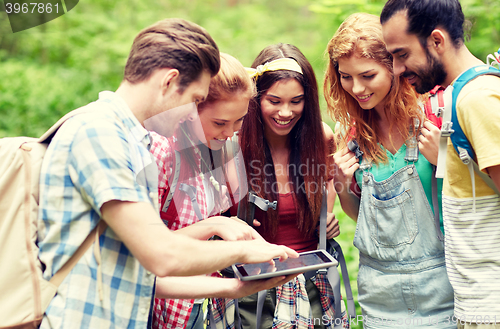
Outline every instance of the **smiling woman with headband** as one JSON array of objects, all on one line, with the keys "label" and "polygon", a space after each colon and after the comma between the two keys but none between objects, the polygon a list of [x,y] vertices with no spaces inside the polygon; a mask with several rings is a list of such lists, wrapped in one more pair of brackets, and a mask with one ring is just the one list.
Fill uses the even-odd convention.
[{"label": "smiling woman with headband", "polygon": [[[255,218],[261,223],[256,229],[267,241],[287,246],[299,252],[317,249],[319,239],[317,231],[323,196],[322,187],[328,184],[330,193],[328,203],[328,238],[339,235],[338,222],[332,213],[335,197],[327,156],[333,153],[333,131],[321,119],[316,78],[312,66],[298,48],[289,44],[275,44],[267,47],[261,51],[248,71],[256,81],[258,95],[250,104],[249,110],[239,134],[239,140],[245,163],[249,188],[259,197],[277,203],[277,209],[265,212],[255,208]],[[306,327],[325,328],[324,321],[318,326],[318,320],[325,316],[333,318],[333,295],[321,277],[313,277],[307,280],[301,275],[288,283],[268,291],[260,318],[257,314],[257,293],[238,300],[239,313],[233,311],[232,302],[217,300],[218,304],[212,307],[217,328],[230,326],[240,316],[242,327],[252,329],[259,328],[268,328],[298,321]],[[240,215],[247,213],[247,204],[241,200]],[[295,288],[300,294],[291,293]]]}]

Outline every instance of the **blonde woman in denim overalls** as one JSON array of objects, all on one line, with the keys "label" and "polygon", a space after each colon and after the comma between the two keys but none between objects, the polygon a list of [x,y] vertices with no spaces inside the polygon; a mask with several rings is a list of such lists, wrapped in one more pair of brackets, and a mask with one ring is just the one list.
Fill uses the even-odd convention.
[{"label": "blonde woman in denim overalls", "polygon": [[386,51],[378,17],[366,14],[354,14],[345,20],[328,44],[327,50],[329,61],[324,85],[329,114],[339,123],[337,133],[338,151],[334,156],[336,167],[334,175],[336,189],[345,212],[357,222],[354,244],[360,251],[360,261],[358,277],[358,300],[362,310],[364,328],[419,328],[455,328],[453,316],[453,291],[447,276],[445,265],[443,229],[439,214],[441,182],[433,178],[433,169],[437,159],[437,139],[440,130],[426,119],[417,96],[410,83],[426,72],[409,73],[408,79],[393,76],[391,55]]}]

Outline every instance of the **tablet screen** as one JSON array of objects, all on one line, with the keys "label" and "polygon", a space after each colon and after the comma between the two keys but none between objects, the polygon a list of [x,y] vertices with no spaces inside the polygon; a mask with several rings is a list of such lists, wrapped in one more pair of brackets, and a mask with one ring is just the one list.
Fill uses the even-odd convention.
[{"label": "tablet screen", "polygon": [[288,274],[304,272],[309,270],[327,267],[337,265],[337,262],[332,258],[327,256],[323,251],[317,250],[317,251],[301,253],[298,258],[289,258],[283,262],[276,259],[274,266],[268,263],[248,264],[239,264],[235,265],[236,268],[241,275],[241,279],[250,278],[256,279]]}]

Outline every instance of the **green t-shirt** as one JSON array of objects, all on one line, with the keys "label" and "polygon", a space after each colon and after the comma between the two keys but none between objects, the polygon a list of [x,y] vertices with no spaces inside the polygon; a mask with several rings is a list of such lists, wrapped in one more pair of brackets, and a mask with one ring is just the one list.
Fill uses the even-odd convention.
[{"label": "green t-shirt", "polygon": [[[404,158],[406,154],[406,144],[403,144],[401,148],[394,154],[393,154],[381,146],[386,152],[388,160],[388,163],[380,163],[377,165],[373,164],[368,171],[374,176],[375,181],[380,182],[387,179],[400,169],[408,165]],[[433,168],[431,163],[420,153],[419,154],[418,160],[415,165],[427,199],[433,213],[434,209],[432,201],[432,182]],[[440,217],[440,224],[441,230],[444,234],[441,205],[441,200],[443,181],[442,179],[437,179],[438,193],[438,198],[440,209],[439,213]],[[362,188],[362,182],[363,170],[358,169],[355,174],[356,180],[360,188]]]}]

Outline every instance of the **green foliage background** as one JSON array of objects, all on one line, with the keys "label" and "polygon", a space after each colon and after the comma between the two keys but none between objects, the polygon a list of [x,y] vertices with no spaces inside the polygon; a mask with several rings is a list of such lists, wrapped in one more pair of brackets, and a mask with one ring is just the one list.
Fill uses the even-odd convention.
[{"label": "green foliage background", "polygon": [[[143,28],[161,19],[169,17],[181,17],[199,24],[207,29],[217,42],[221,50],[238,58],[244,65],[249,66],[260,50],[270,44],[280,42],[296,44],[313,64],[320,86],[322,82],[326,63],[324,52],[327,43],[342,21],[350,14],[356,12],[380,13],[385,0],[162,0],[153,1],[133,0],[81,0],[75,8],[60,18],[35,28],[13,34],[5,12],[0,12],[0,137],[21,135],[38,136],[60,117],[71,110],[97,99],[98,93],[103,90],[116,90],[122,78],[122,71],[134,36]],[[500,0],[461,0],[465,14],[474,24],[468,46],[474,54],[483,60],[500,46]],[[352,244],[356,223],[346,217],[338,204],[335,210],[340,221],[342,233],[338,239],[343,247],[349,267],[351,281],[356,294],[356,282],[358,255]],[[332,125],[332,121],[325,113],[324,120]],[[323,111],[326,104],[321,97]]]}]

